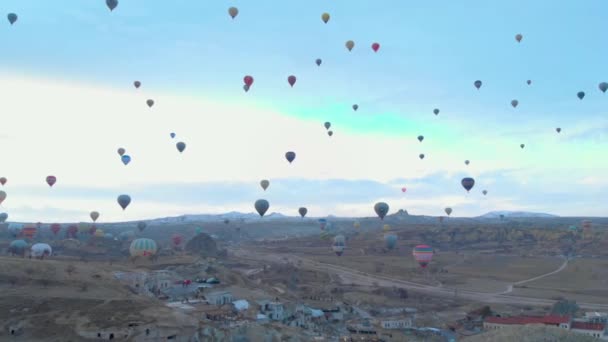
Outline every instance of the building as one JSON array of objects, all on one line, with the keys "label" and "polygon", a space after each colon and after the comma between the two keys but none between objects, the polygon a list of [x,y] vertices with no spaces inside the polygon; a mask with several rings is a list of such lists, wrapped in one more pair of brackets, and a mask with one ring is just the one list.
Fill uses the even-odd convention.
[{"label": "building", "polygon": [[604,340],[608,340],[608,335],[606,335],[606,324],[597,323],[577,322],[572,322],[571,327],[571,331],[587,335]]},{"label": "building", "polygon": [[570,316],[559,316],[551,315],[542,317],[526,316],[504,317],[487,317],[484,323],[484,329],[488,330],[499,329],[508,326],[518,325],[539,324],[554,326],[574,332],[591,336],[603,340],[608,340],[607,324],[601,323],[593,323],[593,322],[573,320]]},{"label": "building", "polygon": [[284,320],[286,317],[285,307],[282,303],[275,301],[258,301],[258,304],[260,304],[260,311],[271,320],[280,321]]},{"label": "building", "polygon": [[150,274],[146,280],[146,287],[153,292],[157,293],[168,288],[172,286],[172,280],[171,282],[172,277],[170,272],[165,270],[157,270],[159,271],[154,271]]},{"label": "building", "polygon": [[227,291],[214,291],[216,292],[211,292],[207,294],[204,296],[207,301],[210,305],[217,305],[219,306],[227,304],[231,304],[233,301],[233,297],[231,293]]},{"label": "building", "polygon": [[586,322],[593,323],[599,323],[608,324],[608,313],[598,312],[586,312],[585,314],[585,318]]},{"label": "building", "polygon": [[483,325],[486,330],[500,329],[506,326],[535,324],[540,324],[558,327],[569,330],[571,322],[571,316],[562,316],[550,315],[545,317],[527,316],[501,317],[487,317],[485,320]]},{"label": "building", "polygon": [[380,322],[380,326],[384,329],[400,329],[411,328],[413,325],[412,319],[408,318],[393,318],[389,319],[382,319]]},{"label": "building", "polygon": [[334,308],[330,309],[324,309],[322,310],[327,320],[333,322],[340,321],[344,320],[344,315],[339,306]]}]

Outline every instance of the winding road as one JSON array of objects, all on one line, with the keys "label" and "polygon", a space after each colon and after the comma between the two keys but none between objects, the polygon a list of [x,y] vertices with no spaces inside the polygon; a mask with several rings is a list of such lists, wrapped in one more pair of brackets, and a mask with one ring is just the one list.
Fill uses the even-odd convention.
[{"label": "winding road", "polygon": [[[550,299],[526,297],[509,295],[513,290],[513,286],[537,280],[560,272],[568,266],[568,259],[555,271],[511,284],[506,291],[498,293],[491,293],[459,289],[433,286],[379,275],[374,275],[341,266],[324,263],[297,256],[285,254],[278,254],[273,252],[263,253],[249,249],[247,250],[237,250],[233,252],[235,256],[246,259],[278,263],[292,262],[303,268],[333,274],[339,277],[345,283],[368,286],[394,287],[408,289],[435,296],[452,297],[457,293],[458,297],[477,302],[545,306],[552,306],[555,301]],[[577,302],[579,307],[591,310],[608,311],[608,304],[600,304]]]}]

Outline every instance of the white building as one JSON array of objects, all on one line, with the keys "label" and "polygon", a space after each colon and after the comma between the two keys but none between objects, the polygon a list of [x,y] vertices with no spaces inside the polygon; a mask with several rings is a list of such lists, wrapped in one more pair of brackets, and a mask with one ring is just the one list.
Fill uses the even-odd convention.
[{"label": "white building", "polygon": [[412,323],[412,319],[408,318],[396,318],[394,319],[384,319],[380,321],[380,326],[384,329],[398,329],[411,328],[413,324]]},{"label": "white building", "polygon": [[578,333],[584,334],[590,336],[603,340],[608,340],[608,336],[606,333],[606,325],[601,323],[594,323],[580,322],[576,321],[571,323],[571,331]]},{"label": "white building", "polygon": [[233,302],[233,297],[231,293],[227,291],[214,291],[216,292],[211,292],[205,295],[205,298],[209,304],[221,306],[221,305],[230,304]]}]

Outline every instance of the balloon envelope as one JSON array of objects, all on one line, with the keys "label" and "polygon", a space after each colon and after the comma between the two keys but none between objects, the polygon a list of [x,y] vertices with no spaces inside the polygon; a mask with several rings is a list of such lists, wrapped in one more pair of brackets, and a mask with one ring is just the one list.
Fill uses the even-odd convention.
[{"label": "balloon envelope", "polygon": [[422,268],[425,268],[431,261],[433,257],[433,248],[427,245],[417,245],[413,250],[413,255],[415,259],[419,264]]},{"label": "balloon envelope", "polygon": [[7,178],[4,177],[0,177],[0,183],[3,187],[6,183],[7,181]]},{"label": "balloon envelope", "polygon": [[306,207],[300,207],[298,210],[299,213],[302,218],[305,217],[308,211]]},{"label": "balloon envelope", "polygon": [[321,16],[322,21],[325,23],[327,23],[328,22],[330,18],[330,14],[328,13],[323,13]]},{"label": "balloon envelope", "polygon": [[118,4],[118,0],[106,0],[106,4],[108,8],[112,11],[116,8]]},{"label": "balloon envelope", "polygon": [[380,48],[380,44],[378,43],[373,43],[372,46],[372,50],[375,52],[377,52],[379,49]]},{"label": "balloon envelope", "polygon": [[131,201],[131,197],[129,195],[123,194],[118,196],[117,201],[120,206],[124,211],[128,205],[129,205]]},{"label": "balloon envelope", "polygon": [[599,83],[598,87],[604,94],[608,89],[608,82],[602,82],[600,83]]},{"label": "balloon envelope", "polygon": [[522,38],[523,40],[523,35],[521,34],[516,34],[515,38],[517,42],[521,42]]},{"label": "balloon envelope", "polygon": [[228,12],[232,19],[233,19],[237,16],[239,12],[238,8],[234,7],[230,7],[228,10]]},{"label": "balloon envelope", "polygon": [[46,183],[51,187],[55,184],[57,179],[55,178],[57,177],[50,175],[52,176],[47,176],[46,179]]},{"label": "balloon envelope", "polygon": [[136,89],[140,87],[141,86],[141,82],[139,81],[134,81],[133,84]]},{"label": "balloon envelope", "polygon": [[7,195],[5,191],[0,190],[0,204],[2,204],[2,202],[6,199]]},{"label": "balloon envelope", "polygon": [[317,66],[320,66],[322,63],[322,59],[316,59],[315,63],[316,63]]},{"label": "balloon envelope", "polygon": [[16,22],[18,18],[17,14],[13,13],[9,13],[7,16],[7,18],[10,24],[12,25]]},{"label": "balloon envelope", "polygon": [[515,99],[511,101],[511,104],[513,108],[516,108],[518,105],[518,100],[515,100]]},{"label": "balloon envelope", "polygon": [[438,115],[440,111],[439,109],[434,109],[433,112],[435,115]]},{"label": "balloon envelope", "polygon": [[585,93],[581,91],[577,93],[577,97],[581,100],[585,97]]},{"label": "balloon envelope", "polygon": [[170,137],[173,138],[175,138],[176,134],[174,133],[170,133]]},{"label": "balloon envelope", "polygon": [[324,125],[325,128],[328,129],[331,127],[331,123],[329,122],[325,122]]},{"label": "balloon envelope", "polygon": [[483,190],[482,193],[485,195],[487,195],[487,190]]},{"label": "balloon envelope", "polygon": [[291,87],[293,87],[296,82],[296,76],[292,75],[288,76],[288,82]]},{"label": "balloon envelope", "polygon": [[481,89],[480,88],[482,85],[482,81],[478,80],[477,79],[474,83],[474,85],[477,89]]},{"label": "balloon envelope", "polygon": [[183,142],[178,142],[176,145],[177,150],[181,153],[182,152],[185,150],[186,146],[187,145]]},{"label": "balloon envelope", "polygon": [[466,190],[468,192],[472,189],[475,183],[475,181],[473,178],[469,177],[466,177],[461,180],[461,184]]},{"label": "balloon envelope", "polygon": [[384,202],[379,202],[375,204],[374,209],[374,210],[379,217],[383,220],[384,216],[385,217],[389,210],[389,205]]},{"label": "balloon envelope", "polygon": [[352,108],[353,108],[354,111],[357,111],[359,107],[357,104],[353,104]]},{"label": "balloon envelope", "polygon": [[386,247],[386,248],[390,250],[394,249],[395,246],[397,241],[397,235],[390,233],[384,235],[384,239]]},{"label": "balloon envelope", "polygon": [[420,154],[419,157],[421,160],[424,159],[425,155],[424,154]]},{"label": "balloon envelope", "polygon": [[35,243],[31,248],[31,255],[34,257],[38,257],[40,258],[45,256],[49,256],[52,254],[52,250],[51,246],[45,243]]},{"label": "balloon envelope", "polygon": [[4,212],[2,213],[0,213],[0,223],[4,223],[8,218],[8,214]]},{"label": "balloon envelope", "polygon": [[290,152],[286,152],[285,157],[289,163],[292,163],[296,156],[295,152],[289,151]]},{"label": "balloon envelope", "polygon": [[151,256],[156,254],[157,249],[157,245],[155,241],[150,239],[144,238],[140,238],[132,241],[129,250],[131,257],[142,256]]},{"label": "balloon envelope", "polygon": [[247,86],[251,86],[253,84],[254,80],[255,79],[251,76],[248,75],[243,78],[243,80],[245,85]]},{"label": "balloon envelope", "polygon": [[146,222],[142,221],[140,221],[139,223],[138,221],[137,227],[140,232],[141,232],[145,229],[147,225]]},{"label": "balloon envelope", "polygon": [[449,216],[450,216],[452,212],[452,208],[448,207],[444,209],[445,213]]},{"label": "balloon envelope", "polygon": [[154,100],[150,99],[149,98],[146,102],[146,104],[149,105],[147,106],[151,108],[154,104]]},{"label": "balloon envelope", "polygon": [[264,191],[265,190],[267,189],[269,185],[269,181],[267,180],[262,180],[260,183],[260,184]]},{"label": "balloon envelope", "polygon": [[99,212],[95,211],[92,211],[90,214],[91,219],[95,222],[96,222],[96,221],[99,217],[100,216]]},{"label": "balloon envelope", "polygon": [[120,156],[123,156],[125,154],[126,150],[123,148],[119,148],[117,151]]},{"label": "balloon envelope", "polygon": [[131,159],[131,157],[130,156],[125,154],[121,156],[121,160],[124,165],[128,165],[130,163]]},{"label": "balloon envelope", "polygon": [[420,135],[417,137],[417,138],[419,142],[422,142],[424,140],[424,136]]},{"label": "balloon envelope", "polygon": [[254,206],[256,210],[262,218],[269,208],[269,203],[267,200],[263,199],[260,199],[255,202]]},{"label": "balloon envelope", "polygon": [[353,48],[355,44],[354,41],[350,40],[348,40],[345,44],[346,48],[350,51],[352,51]]}]

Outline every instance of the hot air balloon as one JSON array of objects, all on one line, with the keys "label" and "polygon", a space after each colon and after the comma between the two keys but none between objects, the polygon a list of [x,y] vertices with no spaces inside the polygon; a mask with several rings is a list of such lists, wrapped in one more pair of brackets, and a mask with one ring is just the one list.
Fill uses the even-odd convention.
[{"label": "hot air balloon", "polygon": [[141,82],[139,81],[134,81],[133,84],[136,89],[140,88],[141,84]]},{"label": "hot air balloon", "polygon": [[379,202],[374,205],[374,210],[380,219],[383,220],[384,218],[387,214],[389,210],[389,205],[384,202]]},{"label": "hot air balloon", "polygon": [[183,237],[179,234],[173,234],[171,238],[172,241],[174,246],[176,247],[180,245],[183,239]]},{"label": "hot air balloon", "polygon": [[75,225],[71,225],[67,227],[66,233],[66,237],[69,238],[75,239],[77,235],[78,231],[78,226]]},{"label": "hot air balloon", "polygon": [[520,144],[520,148],[523,149],[525,146],[525,144]]},{"label": "hot air balloon", "polygon": [[0,223],[4,223],[8,218],[8,214],[4,212],[2,213],[0,213]]},{"label": "hot air balloon", "polygon": [[61,224],[55,223],[53,224],[51,224],[50,229],[51,231],[55,236],[60,232],[61,228]]},{"label": "hot air balloon", "polygon": [[296,82],[296,77],[297,76],[292,75],[288,76],[288,79],[287,79],[290,86],[293,87]]},{"label": "hot air balloon", "polygon": [[172,139],[175,138],[176,134],[174,133],[170,133],[170,136]]},{"label": "hot air balloon", "polygon": [[150,99],[149,98],[146,102],[147,105],[149,105],[147,106],[151,108],[154,104],[155,103],[154,100]]},{"label": "hot air balloon", "polygon": [[518,100],[515,99],[511,101],[511,104],[513,108],[516,108],[518,105]]},{"label": "hot air balloon", "polygon": [[465,160],[465,165],[469,165],[470,163],[470,161],[469,160]]},{"label": "hot air balloon", "polygon": [[131,160],[131,157],[130,156],[125,154],[121,156],[121,160],[122,162],[125,166],[129,164]]},{"label": "hot air balloon", "polygon": [[599,83],[598,87],[604,94],[608,89],[608,82],[602,82],[600,83]]},{"label": "hot air balloon", "polygon": [[57,179],[55,178],[57,177],[50,175],[52,176],[47,176],[46,179],[46,183],[51,187],[55,184]]},{"label": "hot air balloon", "polygon": [[482,85],[482,81],[481,80],[477,80],[474,82],[474,86],[479,90]]},{"label": "hot air balloon", "polygon": [[131,202],[131,198],[129,195],[123,194],[118,196],[117,201],[120,206],[124,211]]},{"label": "hot air balloon", "polygon": [[348,40],[345,44],[346,48],[350,51],[352,51],[353,48],[355,44],[354,41],[350,40]]},{"label": "hot air balloon", "polygon": [[333,130],[332,132],[331,130],[327,132],[328,136],[331,136],[329,137],[333,136]]},{"label": "hot air balloon", "polygon": [[140,221],[139,223],[138,221],[137,227],[140,232],[143,232],[145,229],[147,225],[146,222],[142,221]]},{"label": "hot air balloon", "polygon": [[521,42],[521,41],[523,37],[523,35],[521,34],[517,34],[516,33],[515,38],[518,43]]},{"label": "hot air balloon", "polygon": [[26,224],[21,231],[21,235],[29,239],[32,239],[36,234],[38,229],[37,229],[36,225],[32,224]]},{"label": "hot air balloon", "polygon": [[93,235],[95,236],[93,237],[100,238],[104,238],[105,236],[105,235],[104,231],[100,229],[96,229]]},{"label": "hot air balloon", "polygon": [[306,207],[300,207],[298,210],[299,213],[302,218],[304,218],[306,215],[308,211]]},{"label": "hot air balloon", "polygon": [[255,202],[254,206],[260,217],[263,217],[269,208],[269,203],[267,200],[263,199],[260,199]]},{"label": "hot air balloon", "polygon": [[328,13],[323,13],[321,16],[322,21],[326,24],[327,24],[330,18],[330,14]]},{"label": "hot air balloon", "polygon": [[96,223],[96,221],[99,217],[100,216],[99,212],[95,211],[92,211],[90,214],[90,216],[94,223],[95,221]]},{"label": "hot air balloon", "polygon": [[123,148],[119,148],[117,151],[118,153],[121,157],[125,154],[126,150]]},{"label": "hot air balloon", "polygon": [[424,136],[420,135],[417,137],[417,138],[419,142],[422,142],[424,140]]},{"label": "hot air balloon", "polygon": [[353,104],[352,107],[354,111],[357,111],[359,107],[357,104]]},{"label": "hot air balloon", "polygon": [[475,181],[474,179],[469,177],[466,177],[461,180],[461,184],[466,190],[468,192],[472,189],[475,183]]},{"label": "hot air balloon", "polygon": [[15,237],[21,234],[21,230],[23,229],[23,225],[22,224],[14,223],[10,223],[8,226],[8,232],[14,237]]},{"label": "hot air balloon", "polygon": [[0,205],[2,204],[5,199],[6,199],[7,195],[5,191],[0,190]]},{"label": "hot air balloon", "polygon": [[238,8],[234,7],[230,7],[228,10],[228,12],[232,19],[233,19],[237,16],[239,12]]},{"label": "hot air balloon", "polygon": [[187,145],[183,142],[178,142],[176,145],[177,150],[181,153],[185,150],[186,146]]},{"label": "hot air balloon", "polygon": [[436,109],[433,110],[433,113],[436,115],[438,115],[440,111],[440,110],[436,108]]},{"label": "hot air balloon", "polygon": [[560,133],[561,131],[561,127],[560,129],[559,127],[555,129],[557,133]]},{"label": "hot air balloon", "polygon": [[268,188],[269,184],[269,181],[267,180],[264,180],[260,181],[260,184],[264,191]]},{"label": "hot air balloon", "polygon": [[430,246],[426,245],[417,245],[413,250],[413,255],[415,259],[423,269],[424,268],[432,261],[433,255],[434,254],[433,250]]},{"label": "hot air balloon", "polygon": [[5,177],[0,177],[0,185],[4,186],[6,184],[7,180],[7,178]]},{"label": "hot air balloon", "polygon": [[384,239],[386,247],[386,248],[390,250],[394,249],[395,246],[397,241],[397,235],[396,235],[392,233],[388,233],[384,235]]},{"label": "hot air balloon", "polygon": [[379,50],[380,46],[380,44],[378,43],[373,43],[372,46],[371,45],[373,51],[376,52]]},{"label": "hot air balloon", "polygon": [[359,229],[361,225],[359,221],[355,221],[353,224],[353,226],[355,229]]},{"label": "hot air balloon", "polygon": [[387,224],[384,224],[383,227],[383,231],[386,232],[390,231],[391,230],[391,226]]},{"label": "hot air balloon", "polygon": [[139,238],[132,241],[129,250],[131,257],[146,256],[153,256],[157,251],[157,245],[155,241],[147,238]]},{"label": "hot air balloon", "polygon": [[285,157],[289,163],[292,163],[296,156],[295,152],[290,151],[285,153]]},{"label": "hot air balloon", "polygon": [[18,18],[17,14],[13,13],[9,13],[7,16],[7,18],[10,24],[12,25],[16,22]]},{"label": "hot air balloon", "polygon": [[531,85],[532,81],[531,80],[527,80],[526,83],[529,85]]},{"label": "hot air balloon", "polygon": [[419,157],[421,160],[424,159],[425,155],[423,154],[419,154]]},{"label": "hot air balloon", "polygon": [[484,190],[482,191],[483,195],[487,195],[487,190]]},{"label": "hot air balloon", "polygon": [[318,221],[320,225],[320,229],[323,230],[325,229],[327,224],[327,220],[325,219],[319,219]]},{"label": "hot air balloon", "polygon": [[250,88],[250,86],[245,84],[244,86],[243,84],[243,88],[245,92],[248,92]]},{"label": "hot air balloon", "polygon": [[85,235],[86,233],[90,233],[91,227],[92,226],[85,222],[81,222],[77,224],[78,233],[81,235]]},{"label": "hot air balloon", "polygon": [[585,93],[582,91],[581,91],[577,93],[577,97],[581,100],[585,97]]},{"label": "hot air balloon", "polygon": [[319,66],[322,64],[322,59],[319,58],[315,60],[316,65]]},{"label": "hot air balloon", "polygon": [[225,224],[229,224],[230,222],[230,220],[228,219],[224,219],[224,221],[223,221]]},{"label": "hot air balloon", "polygon": [[45,243],[35,243],[31,248],[31,256],[39,259],[43,259],[44,257],[48,257],[52,255],[52,250],[51,246]]},{"label": "hot air balloon", "polygon": [[202,229],[199,227],[198,226],[195,230],[195,234],[198,235],[202,233]]},{"label": "hot air balloon", "polygon": [[248,75],[243,78],[243,80],[245,85],[249,87],[253,84],[254,80],[255,79],[251,76]]},{"label": "hot air balloon", "polygon": [[406,187],[402,187],[401,191],[404,193],[407,191]]},{"label": "hot air balloon", "polygon": [[329,122],[325,122],[324,125],[325,128],[328,129],[331,127],[331,123]]},{"label": "hot air balloon", "polygon": [[94,224],[90,226],[88,232],[91,235],[95,235],[95,234],[97,230],[97,228]]},{"label": "hot air balloon", "polygon": [[332,246],[332,250],[336,253],[337,256],[341,256],[343,254],[345,247],[345,237],[342,235],[338,235],[334,237],[334,241]]},{"label": "hot air balloon", "polygon": [[28,247],[28,243],[24,240],[15,240],[10,243],[10,244],[8,248],[8,252],[12,255],[18,255],[25,256],[25,251],[26,251]]},{"label": "hot air balloon", "polygon": [[106,4],[108,8],[112,11],[116,8],[118,4],[118,0],[106,0]]}]

